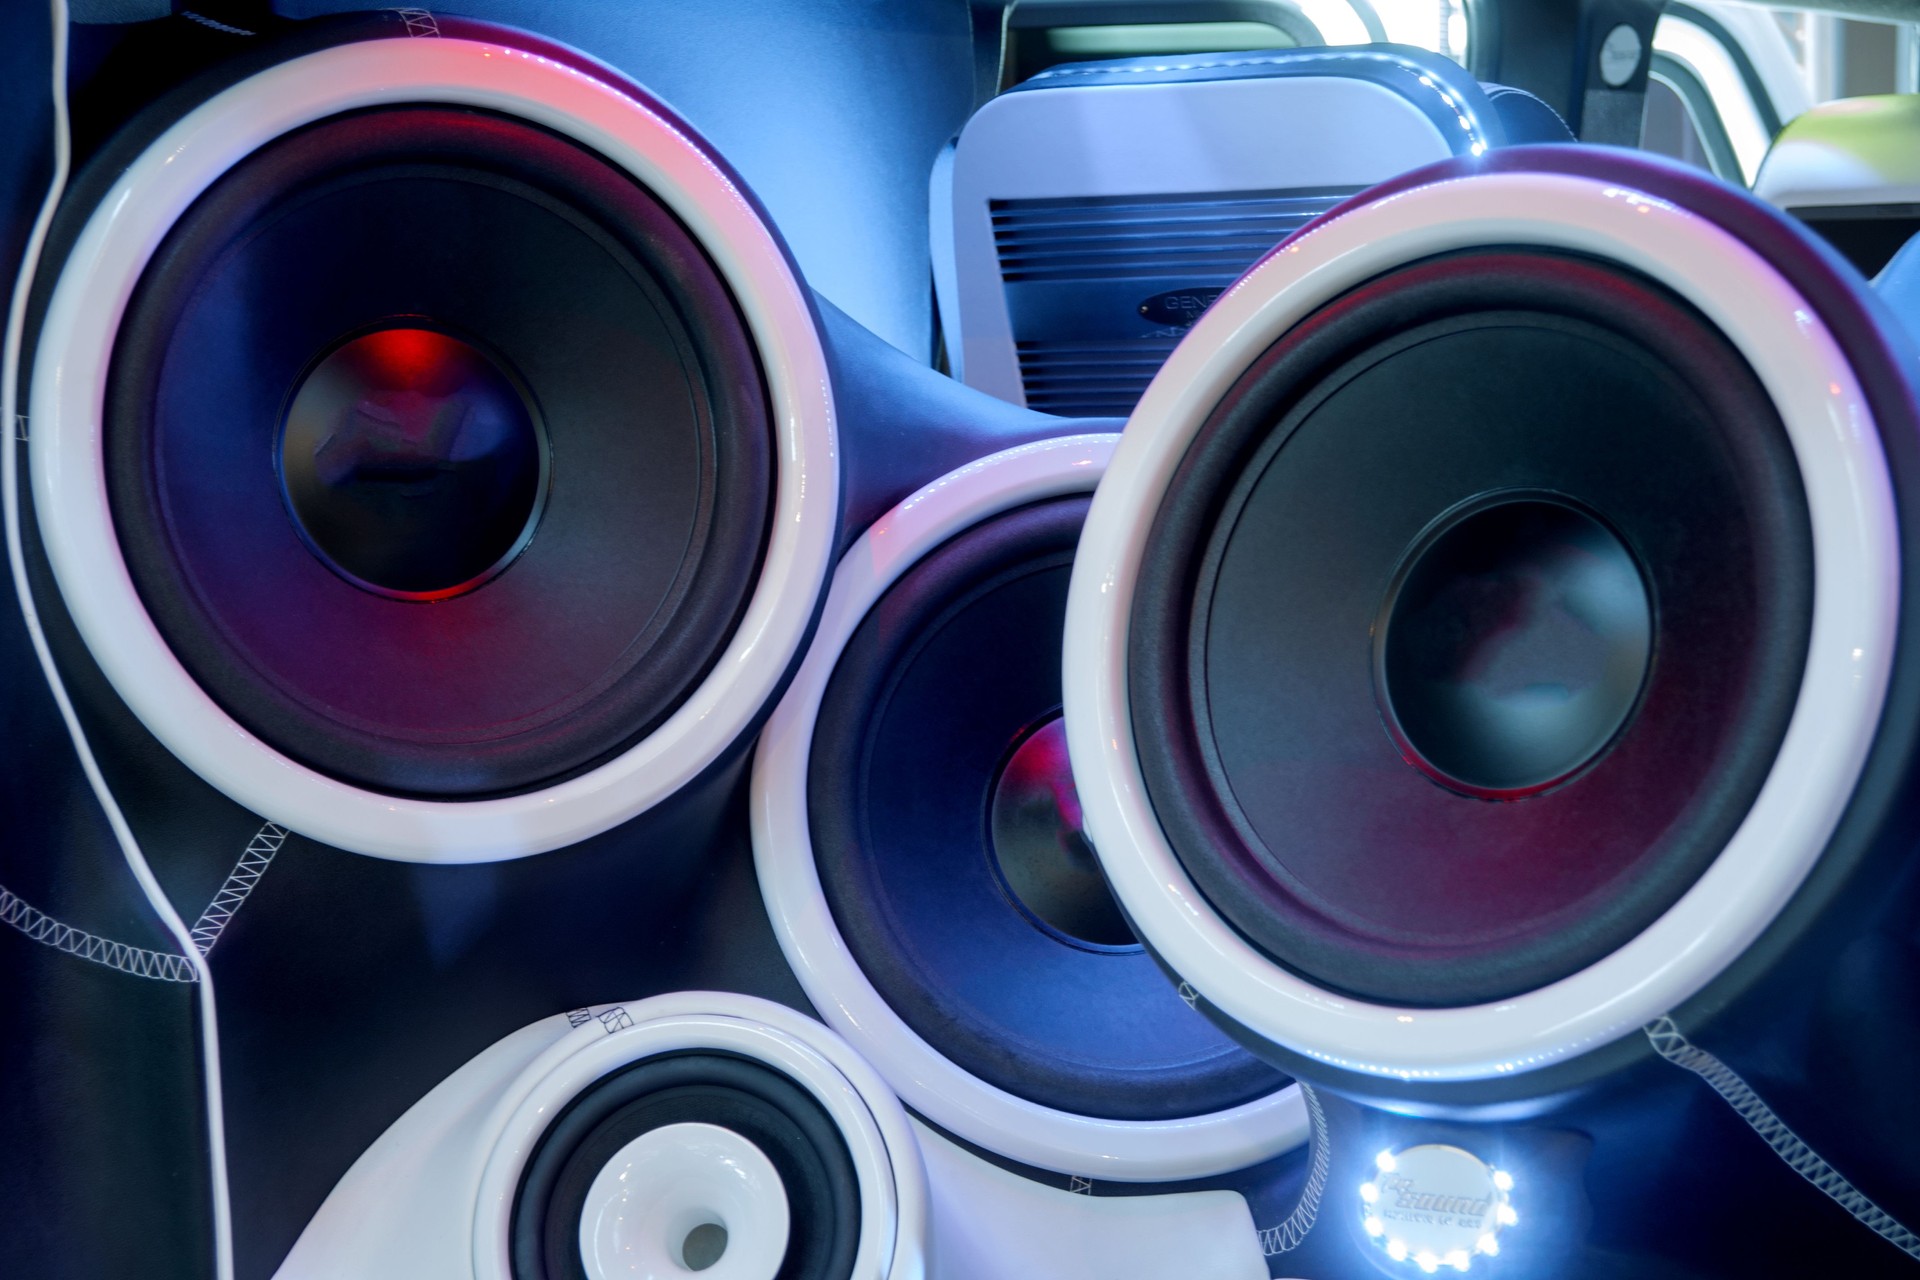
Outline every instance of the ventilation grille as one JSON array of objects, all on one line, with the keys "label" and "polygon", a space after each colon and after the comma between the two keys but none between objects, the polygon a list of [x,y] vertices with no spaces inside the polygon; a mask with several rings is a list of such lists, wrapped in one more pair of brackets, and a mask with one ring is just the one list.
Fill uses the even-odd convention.
[{"label": "ventilation grille", "polygon": [[1003,282],[1141,279],[1205,274],[1235,277],[1292,232],[1341,201],[1349,190],[1326,192],[1228,193],[1206,198],[995,200],[989,205]]},{"label": "ventilation grille", "polygon": [[1342,190],[1223,193],[1219,195],[990,201],[989,209],[1002,282],[1006,291],[1024,390],[1030,408],[1069,416],[1125,416],[1185,331],[1141,315],[1143,302],[1167,292],[1223,289],[1287,236],[1353,193]]},{"label": "ventilation grille", "polygon": [[1023,387],[1029,408],[1065,416],[1128,416],[1153,377],[1178,342],[1177,336],[1090,342],[1025,340],[1016,344]]}]

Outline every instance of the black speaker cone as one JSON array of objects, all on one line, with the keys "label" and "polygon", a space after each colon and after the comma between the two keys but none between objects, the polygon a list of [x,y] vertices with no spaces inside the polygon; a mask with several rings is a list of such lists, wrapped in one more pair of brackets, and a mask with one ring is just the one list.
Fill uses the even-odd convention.
[{"label": "black speaker cone", "polygon": [[369,590],[418,599],[444,598],[474,588],[505,566],[530,537],[545,487],[547,446],[535,407],[521,383],[475,345],[430,328],[396,324],[353,337],[333,348],[303,376],[289,403],[280,446],[280,473],[288,504],[310,546],[332,569]]},{"label": "black speaker cone", "polygon": [[1208,1114],[1255,1100],[1283,1086],[1285,1078],[1241,1049],[1188,1006],[1132,935],[1082,840],[1060,723],[1062,630],[1072,555],[1089,500],[1077,496],[1038,503],[983,521],[922,558],[876,602],[843,650],[823,696],[809,760],[808,809],[815,861],[834,922],[865,976],[893,1012],[938,1053],[968,1073],[1015,1096],[1072,1114],[1129,1120],[1159,1120]]},{"label": "black speaker cone", "polygon": [[1651,658],[1652,603],[1630,550],[1600,519],[1559,496],[1495,493],[1448,512],[1415,543],[1390,587],[1375,631],[1376,689],[1385,717],[1410,762],[1456,791],[1492,799],[1514,799],[1557,785],[1593,761],[1628,718],[1645,679]]},{"label": "black speaker cone", "polygon": [[1618,268],[1556,253],[1491,250],[1415,263],[1358,288],[1294,327],[1239,380],[1194,439],[1156,517],[1132,610],[1128,674],[1136,738],[1153,808],[1189,875],[1236,930],[1277,962],[1329,988],[1394,1005],[1476,1005],[1547,985],[1609,954],[1654,920],[1696,881],[1744,818],[1784,735],[1805,656],[1811,616],[1811,537],[1793,449],[1761,383],[1710,321],[1655,284]]},{"label": "black speaker cone", "polygon": [[726,285],[688,230],[628,174],[574,143],[519,120],[448,107],[404,107],[337,116],[284,136],[237,163],[178,220],[141,279],[117,338],[105,420],[109,491],[123,551],[146,608],[182,664],[232,718],[287,756],[356,786],[403,795],[466,799],[537,789],[593,767],[638,740],[674,711],[711,669],[753,592],[768,532],[775,464],[766,395],[753,345]]},{"label": "black speaker cone", "polygon": [[[586,1280],[580,1249],[581,1220],[588,1192],[602,1168],[635,1137],[672,1124],[699,1123],[725,1128],[752,1143],[774,1165],[789,1204],[789,1243],[775,1280],[845,1280],[851,1273],[862,1227],[858,1175],[844,1137],[820,1103],[791,1079],[766,1065],[719,1052],[686,1052],[650,1057],[600,1079],[555,1118],[529,1157],[512,1205],[509,1248],[514,1280]],[[683,1243],[684,1262],[715,1258],[714,1246],[726,1243],[711,1232],[696,1232]]]}]

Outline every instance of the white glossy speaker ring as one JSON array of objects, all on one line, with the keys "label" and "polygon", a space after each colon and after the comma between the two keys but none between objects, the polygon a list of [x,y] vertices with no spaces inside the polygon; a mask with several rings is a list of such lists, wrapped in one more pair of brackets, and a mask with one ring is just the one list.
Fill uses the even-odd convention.
[{"label": "white glossy speaker ring", "polygon": [[875,523],[842,558],[811,650],[759,743],[753,787],[753,838],[760,885],[782,947],[821,1015],[870,1060],[912,1109],[968,1141],[1023,1164],[1089,1178],[1167,1182],[1221,1174],[1270,1160],[1305,1141],[1306,1119],[1299,1092],[1196,1016],[1127,932],[1074,830],[1077,815],[1058,737],[1059,611],[1085,500],[1103,471],[1114,437],[1072,436],[997,452],[926,486]]},{"label": "white glossy speaker ring", "polygon": [[[1778,915],[1826,849],[1873,743],[1892,663],[1901,570],[1891,484],[1866,394],[1837,338],[1783,273],[1727,226],[1600,172],[1528,171],[1521,156],[1500,172],[1444,175],[1361,200],[1288,242],[1229,290],[1195,327],[1142,400],[1094,502],[1074,573],[1067,627],[1066,722],[1089,831],[1116,892],[1148,944],[1224,1016],[1293,1055],[1364,1076],[1445,1083],[1510,1077],[1606,1046],[1686,1001],[1731,965]],[[1556,601],[1602,550],[1622,567],[1594,599],[1633,596],[1636,574],[1661,626],[1687,622],[1689,594],[1675,586],[1676,543],[1660,543],[1630,494],[1660,491],[1677,456],[1575,440],[1560,467],[1561,437],[1600,419],[1586,400],[1613,398],[1622,440],[1645,418],[1634,397],[1653,396],[1703,442],[1697,459],[1703,504],[1735,494],[1745,521],[1788,532],[1741,552],[1749,584],[1778,564],[1781,602],[1760,601],[1741,662],[1771,699],[1765,753],[1728,768],[1747,787],[1713,816],[1683,870],[1611,917],[1581,954],[1582,907],[1550,904],[1521,923],[1562,921],[1552,961],[1457,967],[1445,951],[1423,976],[1405,949],[1386,976],[1307,977],[1313,956],[1285,965],[1228,921],[1177,853],[1149,794],[1150,714],[1134,704],[1140,652],[1130,641],[1157,523],[1203,464],[1202,431],[1227,432],[1229,392],[1318,344],[1337,353],[1374,308],[1438,299],[1405,333],[1358,354],[1264,418],[1277,437],[1227,468],[1203,541],[1210,584],[1247,568],[1229,540],[1315,508],[1311,484],[1280,505],[1259,486],[1341,467],[1428,495],[1387,525],[1385,499],[1356,485],[1344,534],[1275,550],[1288,564],[1373,547],[1379,578],[1353,586],[1323,574],[1324,595],[1361,619],[1334,675],[1357,691],[1340,714],[1370,721],[1365,743],[1322,726],[1322,753],[1287,755],[1278,738],[1262,739],[1263,798],[1313,793],[1312,768],[1338,768],[1349,741],[1395,799],[1295,825],[1274,893],[1304,903],[1331,892],[1293,857],[1325,834],[1389,829],[1405,806],[1449,804],[1475,822],[1561,812],[1641,758],[1633,735],[1671,710],[1663,678],[1712,646],[1671,646],[1665,659],[1634,668],[1582,731],[1508,769],[1466,739],[1442,741],[1420,726],[1420,686],[1474,690],[1455,668],[1409,669],[1379,693],[1372,647],[1404,624],[1418,630],[1430,597],[1382,592],[1431,577],[1443,596],[1469,580],[1543,583]],[[1448,429],[1457,386],[1504,405],[1535,362],[1573,350],[1594,373],[1556,414],[1478,415],[1483,427],[1443,455],[1419,452]],[[1395,360],[1423,370],[1422,393],[1370,418],[1398,431],[1394,466],[1355,460],[1368,439],[1301,428],[1326,407],[1363,404],[1371,371]],[[1374,898],[1411,904],[1421,883],[1434,912],[1403,927],[1445,939],[1448,895],[1481,885],[1462,910],[1497,931],[1505,882],[1477,864],[1434,865],[1405,881],[1372,880]],[[1265,673],[1203,711],[1225,724],[1302,671],[1267,654]],[[1624,296],[1668,318],[1671,355],[1606,318]],[[1490,994],[1382,1000],[1353,990],[1430,979]],[[1593,673],[1637,651],[1631,612],[1590,649]],[[1444,475],[1477,447],[1495,460],[1461,491],[1466,507],[1443,499]],[[1546,322],[1517,321],[1527,290],[1579,299]],[[1755,429],[1713,437],[1738,383]],[[1728,369],[1727,385],[1692,391],[1673,367]],[[1658,879],[1623,855],[1623,894]],[[1368,900],[1355,889],[1322,914],[1365,915]],[[1505,343],[1506,360],[1458,359],[1476,343]],[[1517,529],[1525,563],[1487,558]],[[1368,846],[1388,861],[1418,852],[1385,836]],[[1543,861],[1579,843],[1570,826],[1559,841],[1535,842]],[[1541,689],[1581,688],[1600,678],[1553,673]],[[1498,698],[1533,688],[1523,662]],[[1286,641],[1284,620],[1245,651]],[[1217,594],[1210,628],[1234,622]],[[1400,718],[1406,741],[1385,733],[1381,717]],[[1304,610],[1304,596],[1275,601],[1275,608]]]},{"label": "white glossy speaker ring", "polygon": [[691,1274],[770,1280],[776,1274],[846,1280],[920,1275],[927,1212],[924,1171],[905,1114],[881,1081],[843,1041],[818,1023],[761,999],[717,993],[679,993],[605,1010],[543,1051],[500,1095],[484,1129],[497,1136],[480,1172],[471,1231],[475,1275],[502,1280],[564,1275],[580,1265],[592,1278]]},{"label": "white glossy speaker ring", "polygon": [[[826,364],[804,286],[750,199],[698,139],[631,85],[486,29],[448,21],[437,39],[370,38],[299,54],[213,94],[136,155],[85,219],[53,286],[35,348],[31,466],[42,536],[63,598],[94,658],[139,720],[197,773],[236,801],[318,841],[414,862],[521,857],[582,840],[650,808],[713,763],[764,710],[813,617],[829,564],[840,480]],[[635,418],[631,378],[686,392]],[[438,230],[407,238],[359,231],[411,217]],[[265,283],[281,287],[271,306],[236,305]],[[229,348],[245,356],[238,378],[217,364]]]}]

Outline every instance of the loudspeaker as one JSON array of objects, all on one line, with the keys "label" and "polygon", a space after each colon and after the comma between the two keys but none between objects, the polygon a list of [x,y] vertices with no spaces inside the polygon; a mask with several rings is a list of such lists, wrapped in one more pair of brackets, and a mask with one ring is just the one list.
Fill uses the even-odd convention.
[{"label": "loudspeaker", "polygon": [[[1901,585],[1915,535],[1915,402],[1905,337],[1838,255],[1744,193],[1663,162],[1603,149],[1523,148],[1415,172],[1360,196],[1288,240],[1196,324],[1132,417],[1087,519],[1068,603],[1064,707],[1074,774],[1100,864],[1141,939],[1237,1038],[1288,1071],[1346,1096],[1327,1105],[1352,1246],[1383,1260],[1459,1266],[1494,1251],[1516,1273],[1603,1274],[1615,1254],[1701,1268],[1780,1265],[1781,1256],[1721,1229],[1766,1204],[1809,1224],[1794,1259],[1885,1266],[1895,1256],[1849,1214],[1910,1250],[1917,1116],[1896,1083],[1916,1031],[1912,824],[1915,731],[1914,596]],[[1453,1195],[1476,1230],[1438,1244],[1419,1196]],[[1656,1123],[1702,1177],[1630,1161]],[[1700,1074],[1739,1109],[1674,1121],[1675,1090],[1701,1091]],[[1699,1210],[1686,1224],[1648,1214],[1648,1203],[1685,1186]]]},{"label": "loudspeaker", "polygon": [[55,235],[29,399],[35,503],[50,564],[77,629],[117,693],[165,746],[232,799],[304,835],[359,852],[423,860],[519,856],[575,842],[650,808],[708,767],[756,721],[812,620],[837,518],[836,437],[817,322],[791,262],[734,180],[687,130],[642,93],[612,85],[554,48],[449,21],[424,30],[392,16],[301,31],[288,46],[223,66],[192,109],[125,134],[76,189]]},{"label": "loudspeaker", "polygon": [[690,992],[572,1011],[525,1027],[484,1050],[407,1111],[339,1182],[277,1273],[282,1278],[467,1276],[507,1278],[707,1274],[719,1277],[914,1277],[923,1273],[927,1223],[926,1179],[906,1113],[864,1061],[821,1024],[773,1002],[716,992]]},{"label": "loudspeaker", "polygon": [[[1298,1197],[1297,1162],[1279,1160],[1307,1139],[1307,1110],[1297,1088],[1200,1017],[1137,943],[1083,838],[1059,712],[1064,609],[1075,544],[1115,437],[1084,434],[1024,445],[983,458],[931,483],[875,522],[840,561],[812,647],[761,740],[753,777],[753,830],[758,878],[783,951],[820,1014],[882,1073],[929,1130],[936,1213],[968,1224],[935,1240],[968,1240],[963,1255],[934,1254],[942,1275],[1152,1275],[1155,1258],[1221,1274],[1263,1274],[1261,1231],[1288,1217]],[[1097,1185],[1099,1197],[1174,1197],[1153,1209],[1156,1244],[1125,1231],[1077,1260],[1033,1250],[1055,1238],[1040,1225],[1075,1204],[1061,1192]],[[1212,1203],[1189,1221],[1173,1205],[1227,1191],[1227,1220]],[[1016,1175],[996,1194],[981,1159]],[[982,1213],[971,1206],[981,1196],[1029,1207]]]}]

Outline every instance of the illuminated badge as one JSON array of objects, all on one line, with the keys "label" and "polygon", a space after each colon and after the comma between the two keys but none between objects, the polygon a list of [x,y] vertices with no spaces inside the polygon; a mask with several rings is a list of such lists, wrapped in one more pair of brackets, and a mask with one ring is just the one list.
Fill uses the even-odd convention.
[{"label": "illuminated badge", "polygon": [[1376,1174],[1359,1188],[1363,1228],[1370,1239],[1395,1260],[1411,1263],[1430,1275],[1444,1268],[1465,1273],[1475,1258],[1498,1255],[1500,1233],[1518,1221],[1510,1199],[1514,1181],[1507,1172],[1493,1168],[1469,1152],[1450,1145],[1428,1144],[1380,1152],[1375,1159]]}]

